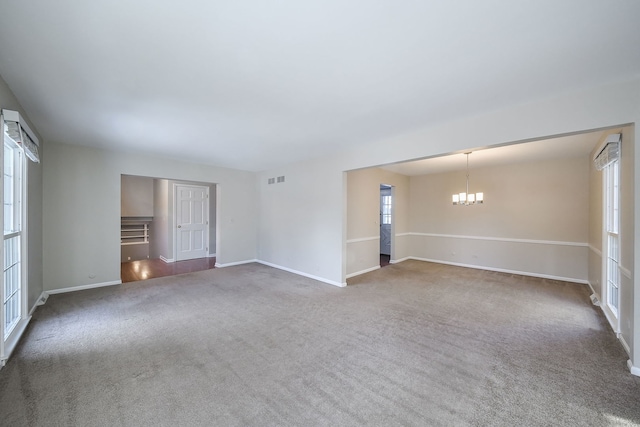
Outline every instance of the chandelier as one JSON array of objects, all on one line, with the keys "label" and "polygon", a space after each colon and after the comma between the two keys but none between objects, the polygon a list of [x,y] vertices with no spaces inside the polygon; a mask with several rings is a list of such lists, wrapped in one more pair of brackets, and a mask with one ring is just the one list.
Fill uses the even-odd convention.
[{"label": "chandelier", "polygon": [[474,193],[469,193],[469,155],[472,152],[468,152],[463,154],[467,155],[466,156],[466,192],[457,193],[452,195],[453,205],[463,205],[465,206],[483,203],[483,197],[484,197],[482,192]]}]

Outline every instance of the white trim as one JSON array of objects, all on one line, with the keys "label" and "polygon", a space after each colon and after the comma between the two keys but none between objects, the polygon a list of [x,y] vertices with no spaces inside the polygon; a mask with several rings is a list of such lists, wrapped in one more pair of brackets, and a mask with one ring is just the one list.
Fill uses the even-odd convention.
[{"label": "white trim", "polygon": [[256,259],[251,259],[249,260],[238,261],[236,262],[224,263],[224,264],[216,262],[215,267],[218,268],[222,268],[239,265],[247,264],[257,262],[259,261]]},{"label": "white trim", "polygon": [[524,239],[478,236],[457,235],[426,233],[419,233],[413,232],[408,234],[419,236],[434,237],[451,238],[475,240],[494,241],[509,242],[522,243],[555,245],[566,246],[589,247],[588,243],[580,242],[572,242],[556,241],[542,240]]},{"label": "white trim", "polygon": [[39,147],[39,141],[35,134],[24,119],[19,112],[12,110],[2,109],[2,115],[4,116],[4,120],[7,121],[18,122],[20,126],[24,129],[35,144]]},{"label": "white trim", "polygon": [[347,279],[376,270],[382,268],[378,265],[376,266],[359,271],[352,273],[346,275],[346,279]]},{"label": "white trim", "polygon": [[600,298],[598,294],[595,291],[591,283],[587,280],[587,283],[586,283],[590,289],[592,294],[595,295],[600,301]]},{"label": "white trim", "polygon": [[[3,236],[4,240],[6,240],[19,236],[23,233],[23,230],[21,229],[22,230],[16,232],[5,234]],[[24,222],[21,218],[21,223],[21,228],[23,228],[22,226],[24,223]],[[21,201],[22,203],[22,200]]]},{"label": "white trim", "polygon": [[380,238],[380,236],[370,236],[372,237],[367,237],[351,239],[347,240],[346,244],[361,242],[368,241],[379,240]]},{"label": "white trim", "polygon": [[171,263],[175,262],[175,259],[173,258],[168,258],[170,259],[163,257],[165,256],[160,255],[159,257],[163,262],[167,263]]},{"label": "white trim", "polygon": [[45,292],[43,291],[29,312],[29,316],[31,316],[34,312],[38,306],[44,305],[48,299],[49,295]]},{"label": "white trim", "polygon": [[207,258],[209,258],[216,257],[216,253],[212,253],[214,254],[207,254]]},{"label": "white trim", "polygon": [[632,280],[631,273],[631,271],[624,267],[620,265],[619,264],[619,269],[622,274],[630,280]]},{"label": "white trim", "polygon": [[[602,298],[601,297],[595,290],[592,285],[591,282],[587,281],[587,285],[589,286],[591,293],[590,298],[592,302],[593,305],[601,307]],[[595,302],[593,298],[597,299],[596,300]]]},{"label": "white trim", "polygon": [[618,338],[626,352],[629,357],[631,356],[631,351],[629,346],[626,342],[622,334],[618,334]]},{"label": "white trim", "polygon": [[636,376],[640,376],[640,368],[633,365],[632,361],[629,359],[627,362],[627,367],[628,365],[631,374]]},{"label": "white trim", "polygon": [[620,334],[620,328],[618,319],[611,310],[608,306],[608,304],[604,301],[602,301],[601,306],[601,308],[611,327],[617,337],[620,337],[619,332]]},{"label": "white trim", "polygon": [[399,233],[395,234],[396,237],[409,236],[415,233],[407,232],[403,232],[405,233]]},{"label": "white trim", "polygon": [[621,134],[619,133],[614,133],[616,134],[611,134],[602,140],[598,146],[597,150],[594,151],[595,154],[593,156],[592,161],[596,161],[595,160],[602,152],[606,146],[610,143],[620,143],[621,141]]},{"label": "white trim", "polygon": [[29,323],[31,319],[30,315],[26,317],[23,317],[15,327],[11,333],[9,340],[5,341],[4,352],[0,361],[0,368],[6,365],[6,363],[17,346]]},{"label": "white trim", "polygon": [[406,257],[396,260],[390,260],[389,262],[390,264],[394,264],[402,262],[413,258],[411,257]]},{"label": "white trim", "polygon": [[600,257],[602,257],[602,251],[590,244],[588,246],[590,250],[594,252]]},{"label": "white trim", "polygon": [[411,257],[403,258],[403,261],[409,259],[436,263],[456,266],[475,269],[522,275],[525,276],[541,278],[562,281],[583,284],[588,284],[588,281],[583,279],[570,278],[557,276],[513,270],[497,268],[482,266],[460,263],[451,262],[447,261],[416,257]]},{"label": "white trim", "polygon": [[309,278],[339,287],[344,287],[348,284],[338,282],[317,276],[306,273],[275,264],[261,260],[256,260],[258,263],[289,272],[295,274]]},{"label": "white trim", "polygon": [[83,285],[80,286],[63,288],[44,291],[49,295],[65,293],[70,292],[85,290],[97,288],[122,284],[122,280],[117,280],[115,281],[103,282],[99,283]]}]

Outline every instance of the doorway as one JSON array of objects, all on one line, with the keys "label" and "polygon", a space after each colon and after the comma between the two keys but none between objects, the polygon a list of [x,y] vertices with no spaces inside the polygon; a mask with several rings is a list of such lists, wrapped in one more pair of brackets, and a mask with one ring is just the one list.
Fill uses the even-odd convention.
[{"label": "doorway", "polygon": [[384,184],[380,184],[380,217],[379,221],[380,227],[380,266],[383,267],[389,264],[391,259],[393,235],[392,231],[393,227],[393,195],[392,186]]},{"label": "doorway", "polygon": [[217,241],[216,222],[218,205],[217,200],[217,183],[183,181],[161,178],[126,175],[121,176],[121,279],[123,283],[215,268]]}]

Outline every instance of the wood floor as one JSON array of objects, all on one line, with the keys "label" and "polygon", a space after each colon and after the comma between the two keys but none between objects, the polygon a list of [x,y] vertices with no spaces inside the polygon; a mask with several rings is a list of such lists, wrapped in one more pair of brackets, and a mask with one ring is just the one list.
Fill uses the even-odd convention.
[{"label": "wood floor", "polygon": [[123,283],[131,282],[192,272],[205,270],[215,268],[216,257],[214,257],[166,263],[160,259],[151,259],[127,262],[121,263],[121,279]]},{"label": "wood floor", "polygon": [[[121,279],[123,283],[131,282],[160,277],[170,276],[185,273],[205,270],[214,268],[217,258],[213,257],[170,263],[166,263],[159,259],[153,259],[134,261],[121,263]],[[380,257],[380,263],[381,267],[389,265],[390,256],[381,254]]]}]

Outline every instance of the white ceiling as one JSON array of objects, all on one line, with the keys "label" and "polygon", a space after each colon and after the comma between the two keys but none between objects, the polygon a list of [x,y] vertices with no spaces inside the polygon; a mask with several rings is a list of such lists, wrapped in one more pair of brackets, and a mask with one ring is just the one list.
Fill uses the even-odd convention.
[{"label": "white ceiling", "polygon": [[350,145],[364,144],[448,120],[549,96],[555,93],[631,78],[640,74],[640,0],[524,0],[391,1],[345,0],[266,1],[160,0],[56,0],[4,1],[0,18],[0,72],[45,140],[155,153],[159,155],[255,171],[330,153]]},{"label": "white ceiling", "polygon": [[[552,158],[559,159],[581,157],[586,157],[604,138],[605,134],[612,133],[612,131],[599,131],[543,140],[472,151],[469,157],[469,168],[474,169],[504,165],[538,161]],[[412,176],[462,170],[466,169],[466,156],[462,153],[382,166],[387,170],[405,175]]]}]

